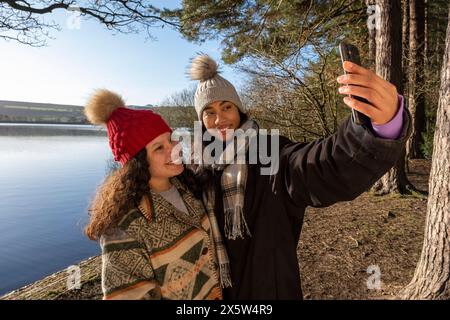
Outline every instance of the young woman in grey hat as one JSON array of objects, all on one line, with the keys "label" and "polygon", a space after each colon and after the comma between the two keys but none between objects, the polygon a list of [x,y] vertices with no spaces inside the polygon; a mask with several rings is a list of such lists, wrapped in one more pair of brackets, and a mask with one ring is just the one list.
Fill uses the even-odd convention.
[{"label": "young woman in grey hat", "polygon": [[[353,99],[345,99],[345,104],[370,117],[370,124],[366,126],[356,125],[349,116],[332,136],[307,143],[295,143],[283,136],[279,136],[278,170],[270,175],[261,174],[262,163],[201,164],[192,167],[204,189],[206,209],[217,219],[219,229],[215,236],[218,243],[223,243],[223,249],[219,257],[221,272],[229,282],[225,283],[224,299],[302,299],[298,259],[296,250],[300,235],[305,207],[325,207],[340,201],[352,200],[365,191],[395,164],[410,134],[410,116],[403,104],[403,97],[398,94],[395,86],[379,77],[372,71],[346,61],[343,67],[353,75],[339,77],[338,82],[345,85],[339,89],[342,94],[350,94],[366,98],[371,104],[365,104]],[[207,55],[200,55],[193,60],[190,70],[191,79],[199,81],[195,96],[195,108],[204,131],[215,131],[214,136],[225,144],[234,138],[229,130],[244,129],[258,129],[257,123],[248,117],[234,86],[228,81],[219,75],[217,63]],[[203,143],[204,151],[209,143]],[[245,146],[248,155],[248,142]]]}]

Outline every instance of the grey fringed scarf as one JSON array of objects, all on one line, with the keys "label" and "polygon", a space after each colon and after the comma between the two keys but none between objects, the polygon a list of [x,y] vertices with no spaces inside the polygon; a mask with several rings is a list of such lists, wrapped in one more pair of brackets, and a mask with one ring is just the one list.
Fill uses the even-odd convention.
[{"label": "grey fringed scarf", "polygon": [[[221,181],[225,220],[225,236],[230,239],[244,238],[244,233],[251,237],[251,234],[245,219],[243,210],[248,170],[247,163],[244,161],[241,162],[236,160],[238,152],[243,151],[244,156],[248,152],[249,144],[248,139],[245,139],[245,145],[238,145],[237,148],[231,148],[231,150],[234,154],[229,154],[229,148],[226,148],[222,155],[219,163],[223,163],[223,158],[232,159],[229,164],[216,164],[213,166],[215,170],[223,170]],[[249,129],[259,130],[257,124],[252,120],[248,120],[238,129],[242,129],[244,132]]]}]

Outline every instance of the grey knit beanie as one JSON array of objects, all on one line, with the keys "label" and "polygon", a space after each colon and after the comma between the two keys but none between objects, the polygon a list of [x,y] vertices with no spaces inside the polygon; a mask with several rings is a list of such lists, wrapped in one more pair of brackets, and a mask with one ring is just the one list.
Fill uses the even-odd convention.
[{"label": "grey knit beanie", "polygon": [[216,101],[227,101],[232,102],[243,114],[245,112],[240,99],[233,85],[227,80],[219,75],[218,66],[214,60],[207,55],[200,55],[193,59],[190,69],[190,76],[192,80],[199,80],[194,99],[195,109],[198,115],[199,120],[201,121],[202,113],[205,107],[209,104]]}]

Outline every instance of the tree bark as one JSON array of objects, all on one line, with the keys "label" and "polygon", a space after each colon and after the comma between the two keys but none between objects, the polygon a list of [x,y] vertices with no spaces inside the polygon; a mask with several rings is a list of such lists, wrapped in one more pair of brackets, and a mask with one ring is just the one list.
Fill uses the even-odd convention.
[{"label": "tree bark", "polygon": [[424,0],[424,51],[423,49],[424,55],[423,53],[424,59],[424,67],[426,67],[428,62],[428,45],[429,47],[428,38],[429,29],[428,12],[428,0]]},{"label": "tree bark", "polygon": [[[408,68],[409,62],[408,64],[409,44],[409,0],[402,0],[402,73],[403,71],[402,78],[402,82],[404,90],[403,93],[405,104],[408,100],[409,95],[408,90]],[[405,171],[409,173],[409,163],[405,154]]]},{"label": "tree bark", "polygon": [[424,58],[423,49],[424,51],[424,36],[425,30],[424,23],[425,11],[424,0],[409,0],[410,17],[409,40],[409,59],[408,82],[408,103],[410,112],[412,117],[413,127],[413,131],[407,146],[407,157],[410,159],[419,158],[423,158],[423,154],[420,147],[423,142],[422,134],[425,129],[425,110],[423,88]]},{"label": "tree bark", "polygon": [[399,93],[403,91],[402,78],[402,65],[401,54],[402,44],[401,23],[398,18],[401,14],[401,0],[378,0],[377,4],[380,8],[380,27],[377,31],[376,36],[376,73],[381,77],[395,85]]},{"label": "tree bark", "polygon": [[411,283],[404,288],[399,295],[406,299],[450,299],[450,173],[450,18],[447,29],[445,50],[441,74],[441,81],[436,126],[434,138],[434,146],[429,186],[430,190],[428,201],[424,241],[421,256]]},{"label": "tree bark", "polygon": [[[375,64],[376,50],[376,29],[372,27],[368,29],[369,39],[368,38],[369,48],[369,55],[368,68],[372,68]],[[366,6],[368,7],[374,5],[375,5],[375,0],[365,0]]]},{"label": "tree bark", "polygon": [[403,78],[403,82],[405,90],[404,90],[406,93],[407,86],[404,85],[407,83],[407,77],[408,71],[407,73],[408,66],[409,32],[409,0],[402,0],[402,64]]},{"label": "tree bark", "polygon": [[[401,0],[378,0],[377,4],[380,8],[380,28],[377,32],[376,41],[376,72],[379,76],[396,85],[398,92],[402,93],[403,89],[402,72],[402,26],[397,17],[401,15]],[[410,185],[405,172],[405,150],[398,161],[390,171],[374,184],[372,191],[378,195],[382,195],[395,192],[403,194],[408,192]]]}]

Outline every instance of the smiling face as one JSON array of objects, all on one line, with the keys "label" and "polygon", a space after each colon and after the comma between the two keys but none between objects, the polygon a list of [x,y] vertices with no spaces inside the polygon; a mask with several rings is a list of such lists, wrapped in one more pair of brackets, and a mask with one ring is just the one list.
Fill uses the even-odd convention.
[{"label": "smiling face", "polygon": [[240,116],[238,108],[232,103],[228,101],[216,101],[209,104],[204,110],[202,114],[202,118],[204,126],[214,135],[216,135],[213,129],[217,129],[219,134],[218,135],[219,138],[225,141],[231,138],[232,134],[227,134],[226,130],[229,129],[235,130],[239,128],[240,124]]},{"label": "smiling face", "polygon": [[182,173],[184,169],[184,167],[181,162],[181,157],[176,156],[172,156],[172,151],[177,144],[177,142],[171,141],[171,132],[167,132],[160,135],[146,145],[147,155],[151,180],[161,180],[170,178],[178,175]]}]

